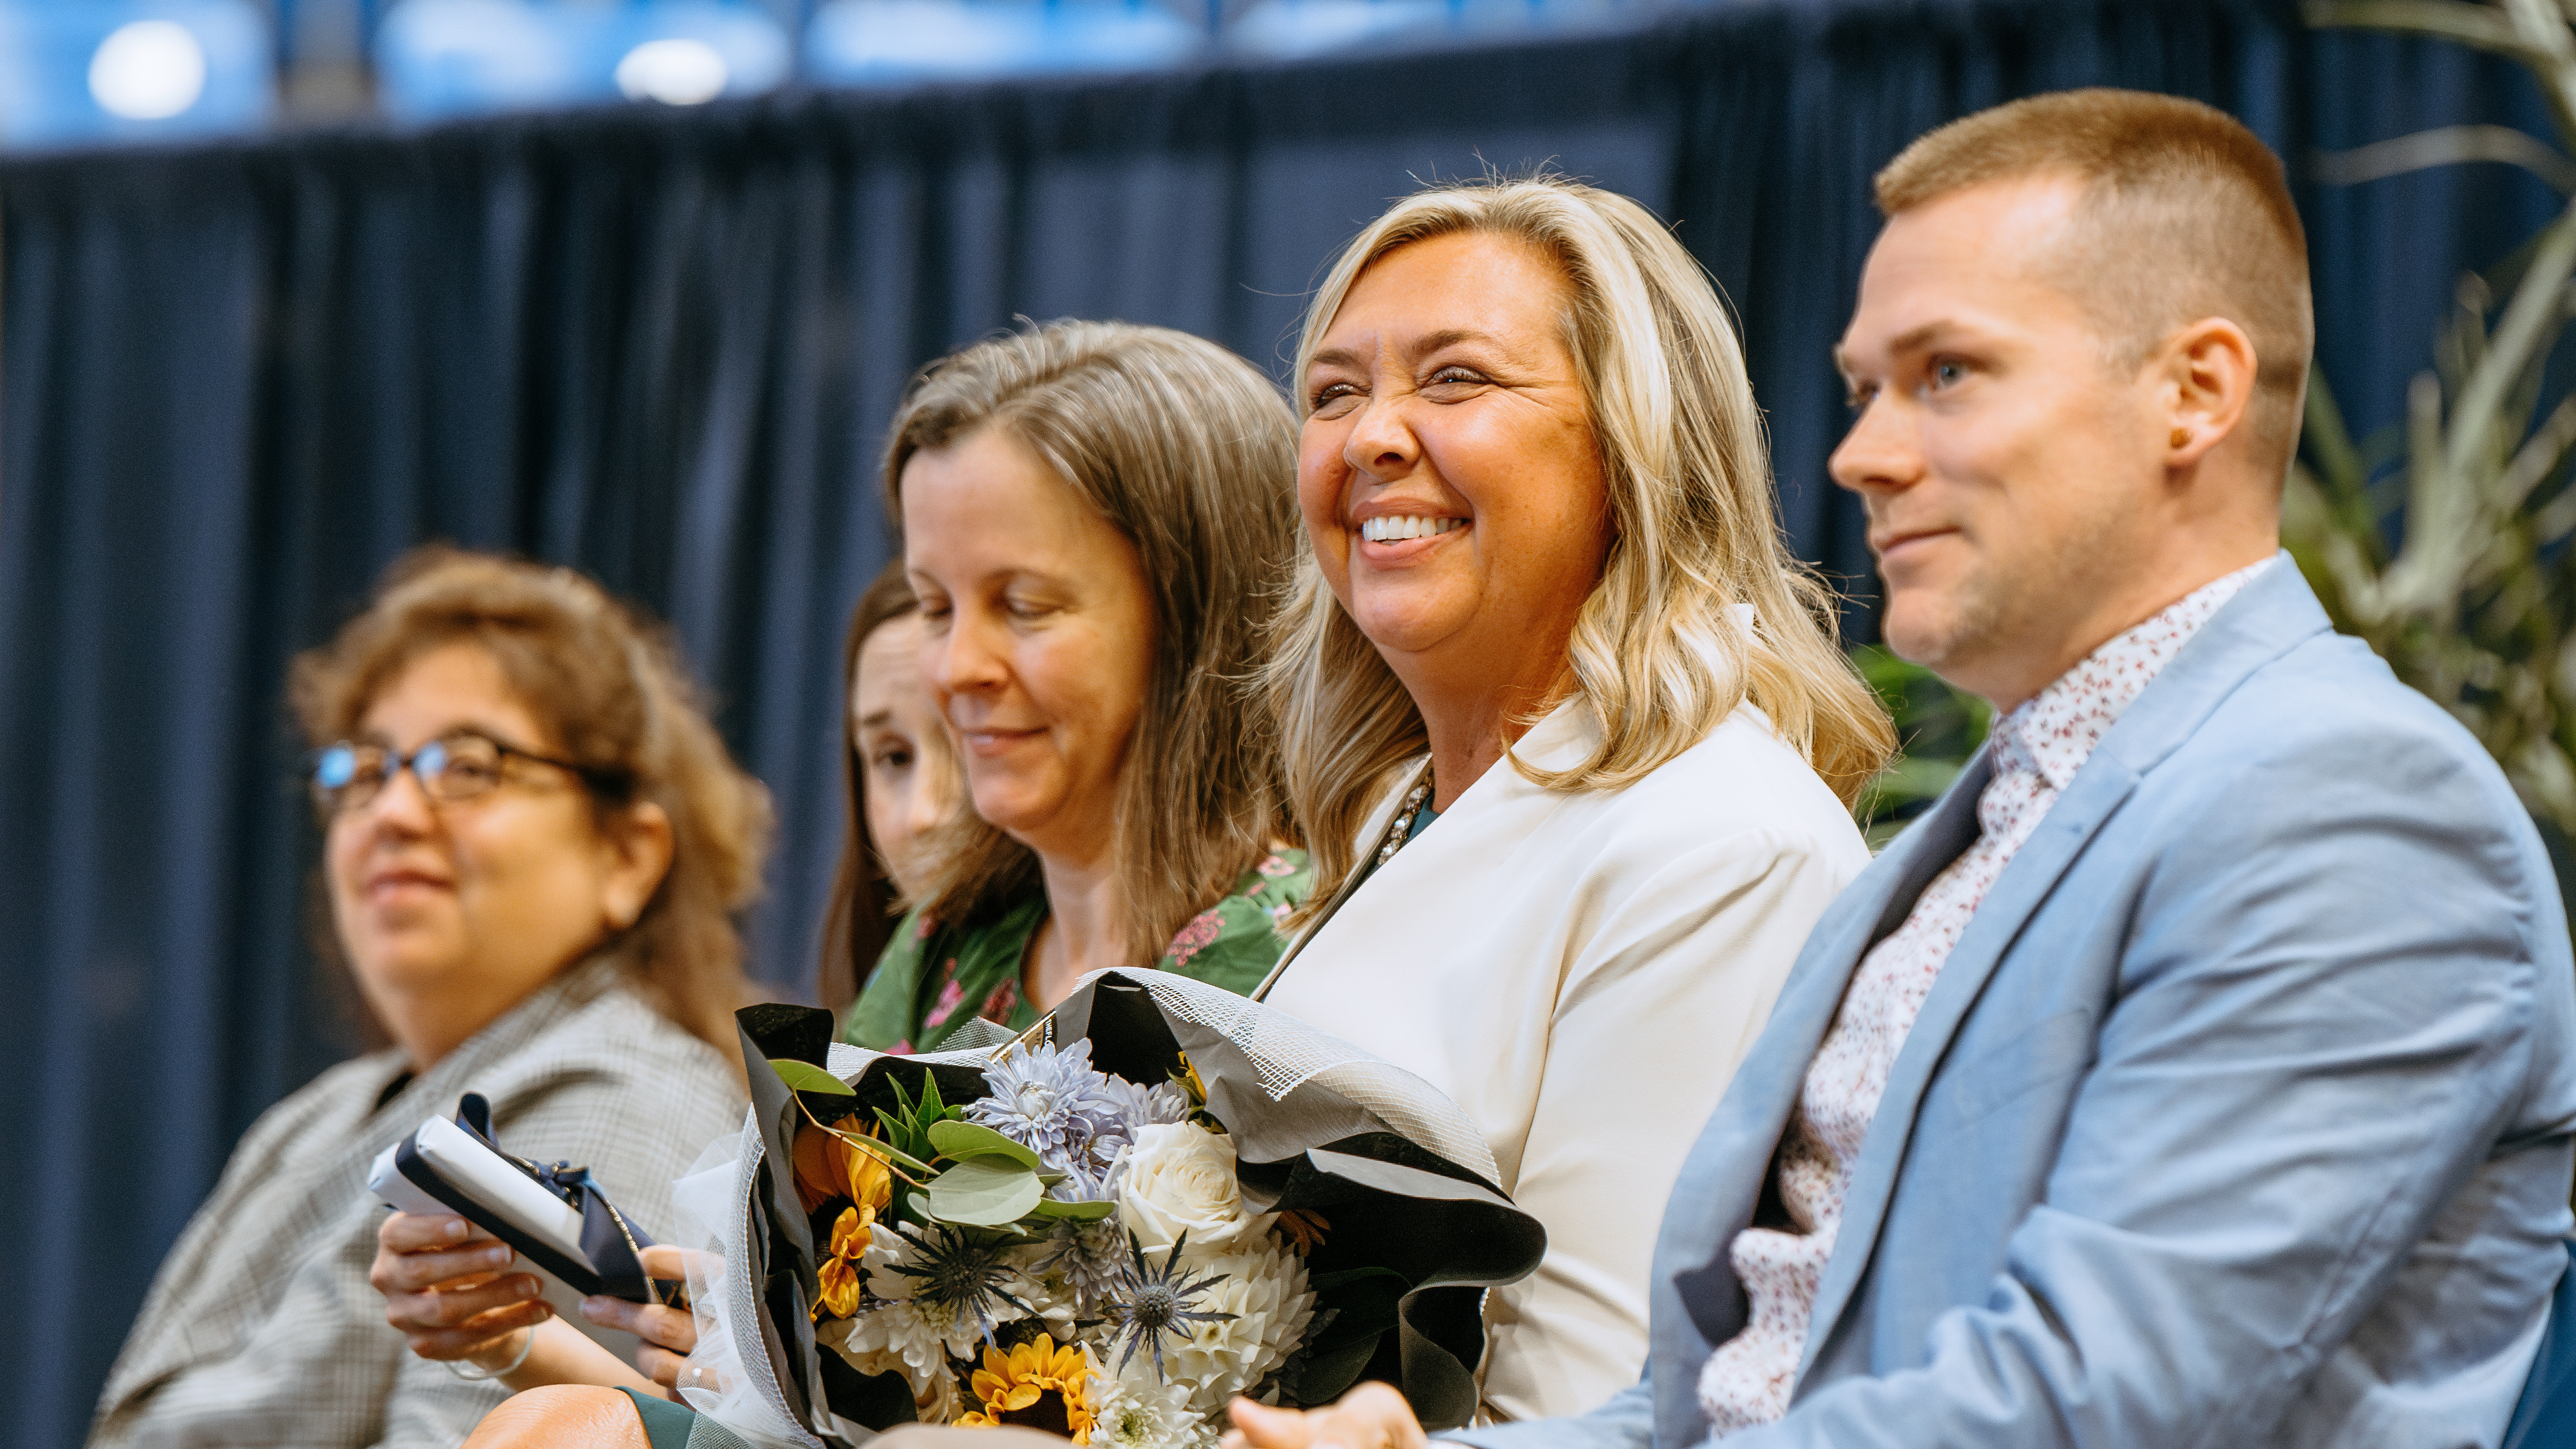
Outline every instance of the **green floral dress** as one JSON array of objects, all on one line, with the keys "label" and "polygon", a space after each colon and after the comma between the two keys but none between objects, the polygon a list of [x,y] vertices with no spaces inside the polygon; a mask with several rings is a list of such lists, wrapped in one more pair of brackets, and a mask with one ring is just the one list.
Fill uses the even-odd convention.
[{"label": "green floral dress", "polygon": [[[945,930],[916,910],[900,921],[871,978],[843,1023],[843,1041],[896,1055],[936,1050],[943,1039],[970,1017],[980,1016],[1018,1032],[1037,1022],[1040,1014],[1022,998],[1020,986],[1028,942],[1047,914],[1043,895],[1036,893],[974,930]],[[1287,943],[1278,922],[1310,893],[1314,870],[1304,850],[1276,850],[1241,878],[1229,894],[1184,925],[1156,965],[1240,994],[1249,994],[1271,970]]]}]

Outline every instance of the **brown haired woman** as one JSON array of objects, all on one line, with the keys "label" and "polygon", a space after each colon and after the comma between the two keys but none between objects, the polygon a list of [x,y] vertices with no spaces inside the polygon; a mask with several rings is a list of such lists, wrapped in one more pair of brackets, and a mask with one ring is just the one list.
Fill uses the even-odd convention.
[{"label": "brown haired woman", "polygon": [[905,528],[907,572],[922,603],[924,677],[957,741],[974,807],[927,832],[919,846],[920,904],[900,926],[846,1026],[850,1041],[884,1051],[929,1050],[973,1017],[1023,1029],[1092,969],[1149,964],[1247,992],[1271,969],[1283,944],[1276,922],[1303,900],[1311,876],[1303,852],[1288,848],[1276,748],[1240,684],[1257,669],[1260,619],[1294,552],[1292,417],[1263,374],[1215,344],[1164,329],[1069,321],[984,343],[928,368],[896,420],[884,471],[890,506]]},{"label": "brown haired woman", "polygon": [[917,601],[898,557],[888,563],[853,608],[844,643],[844,674],[850,693],[843,721],[846,834],[826,915],[816,987],[819,1003],[837,1014],[845,1010],[870,976],[889,938],[893,905],[918,893],[915,841],[959,805],[962,788],[953,748],[918,666],[923,634]]},{"label": "brown haired woman", "polygon": [[[1292,421],[1283,399],[1256,368],[1213,344],[1166,329],[1064,321],[974,346],[926,369],[896,420],[884,473],[925,627],[918,667],[959,746],[975,811],[950,813],[906,855],[922,903],[904,920],[850,1016],[845,1035],[875,1049],[931,1049],[976,1016],[1023,1028],[1094,968],[1151,965],[1248,991],[1280,956],[1277,922],[1303,900],[1310,873],[1303,850],[1289,848],[1275,745],[1243,683],[1257,670],[1261,619],[1295,552]],[[471,1446],[735,1445],[736,1435],[620,1375],[594,1372],[513,1380],[534,1387],[493,1413]],[[694,1324],[677,1314],[638,1323],[670,1351],[695,1343]],[[666,1383],[681,1361],[646,1350]]]},{"label": "brown haired woman", "polygon": [[[325,834],[322,874],[339,951],[395,1046],[331,1069],[255,1123],[166,1261],[101,1397],[92,1445],[454,1444],[505,1395],[492,1371],[535,1342],[529,1326],[552,1313],[530,1277],[504,1274],[510,1252],[451,1217],[408,1219],[441,1234],[475,1274],[456,1306],[485,1318],[430,1356],[483,1364],[458,1370],[406,1352],[368,1275],[385,1215],[364,1187],[375,1155],[471,1090],[490,1099],[496,1136],[514,1154],[589,1166],[613,1198],[648,1222],[668,1219],[671,1183],[705,1142],[737,1125],[744,1097],[730,1013],[745,998],[733,912],[753,894],[770,823],[765,792],[733,765],[659,638],[573,572],[431,548],[395,565],[372,604],[327,646],[295,660],[292,697],[317,761],[311,785]],[[602,1362],[617,1357],[556,1324]]]}]

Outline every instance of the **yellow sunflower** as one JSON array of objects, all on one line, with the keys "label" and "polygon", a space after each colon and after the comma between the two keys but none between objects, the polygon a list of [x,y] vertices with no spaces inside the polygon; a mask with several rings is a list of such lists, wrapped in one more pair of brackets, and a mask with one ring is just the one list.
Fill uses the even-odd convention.
[{"label": "yellow sunflower", "polygon": [[1050,1336],[1043,1334],[1005,1353],[995,1347],[986,1347],[982,1367],[973,1373],[968,1387],[982,1407],[957,1419],[957,1426],[986,1427],[1012,1424],[1039,1429],[1087,1446],[1094,1418],[1089,1399],[1090,1368],[1079,1346],[1056,1347]]}]

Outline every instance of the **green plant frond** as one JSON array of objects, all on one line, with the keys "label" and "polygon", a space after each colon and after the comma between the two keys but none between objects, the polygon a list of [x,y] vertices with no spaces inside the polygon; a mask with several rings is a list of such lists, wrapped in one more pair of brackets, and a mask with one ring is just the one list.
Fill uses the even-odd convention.
[{"label": "green plant frond", "polygon": [[2444,461],[2454,470],[2463,467],[2483,449],[2497,448],[2507,394],[2542,359],[2565,325],[2565,291],[2570,275],[2576,272],[2576,205],[2569,210],[2551,223],[2524,279],[2511,295],[2490,342],[2460,391],[2459,401],[2451,410],[2452,429]]},{"label": "green plant frond", "polygon": [[[2411,382],[2402,427],[2356,445],[2324,380],[2311,377],[2300,460],[2283,491],[2283,541],[2340,629],[2363,638],[2407,681],[2459,719],[2504,768],[2526,805],[2564,831],[2576,832],[2576,500],[2576,401],[2552,394],[2546,370],[2564,338],[2576,286],[2576,203],[2572,205],[2503,262],[2458,284],[2450,315],[2434,339],[2434,368]],[[2513,57],[2534,72],[2560,126],[2559,148],[2492,128],[2451,128],[2324,159],[2318,171],[2329,180],[2388,174],[2422,165],[2505,160],[2565,180],[2576,160],[2576,0],[2506,0],[2484,5],[2442,0],[2320,0],[2305,7],[2312,24],[2365,26],[2441,37]],[[2392,544],[2390,504],[2403,501],[2403,541]]]},{"label": "green plant frond", "polygon": [[2576,162],[2527,132],[2501,125],[2458,125],[2419,132],[2341,152],[2319,152],[2310,161],[2316,179],[2331,185],[2356,185],[2441,166],[2477,162],[2513,165],[2531,173],[2563,195],[2576,194]]},{"label": "green plant frond", "polygon": [[2311,0],[2301,8],[2308,25],[2319,28],[2357,28],[2405,32],[2442,38],[2485,51],[2505,55],[2529,65],[2547,66],[2552,57],[2526,40],[2508,17],[2491,7],[2454,0]]}]

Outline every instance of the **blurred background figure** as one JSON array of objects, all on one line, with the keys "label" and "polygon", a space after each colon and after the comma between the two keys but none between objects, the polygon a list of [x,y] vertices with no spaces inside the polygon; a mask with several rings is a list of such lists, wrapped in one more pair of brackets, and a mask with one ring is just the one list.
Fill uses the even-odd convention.
[{"label": "blurred background figure", "polygon": [[918,604],[899,557],[888,562],[852,612],[842,658],[850,697],[844,724],[846,831],[825,916],[816,991],[818,1004],[837,1013],[845,1010],[872,973],[885,946],[898,903],[911,899],[921,883],[915,840],[964,802],[962,778],[949,734],[923,680],[920,658],[924,635]]},{"label": "blurred background figure", "polygon": [[[755,891],[770,821],[763,789],[734,766],[657,634],[573,571],[431,548],[398,563],[370,608],[295,665],[294,708],[314,749],[311,794],[326,831],[320,878],[337,947],[392,1045],[327,1072],[260,1118],[167,1259],[101,1397],[92,1445],[446,1446],[459,1442],[504,1390],[406,1352],[367,1276],[384,1213],[364,1186],[374,1156],[472,1090],[490,1100],[497,1142],[524,1158],[590,1167],[610,1196],[644,1222],[668,1221],[671,1183],[709,1139],[737,1126],[746,1095],[730,1010],[747,1000],[733,915]],[[465,1284],[497,1333],[549,1316],[533,1276],[503,1273],[511,1255],[499,1248],[488,1272]]]}]

